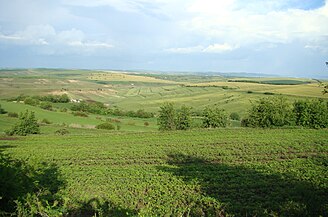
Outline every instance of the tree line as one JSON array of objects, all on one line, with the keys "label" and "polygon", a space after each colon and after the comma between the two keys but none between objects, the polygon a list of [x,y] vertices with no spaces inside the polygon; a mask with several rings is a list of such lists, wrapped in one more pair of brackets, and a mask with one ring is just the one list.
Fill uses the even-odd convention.
[{"label": "tree line", "polygon": [[[248,111],[246,117],[241,120],[241,127],[249,127],[268,128],[290,126],[296,127],[319,128],[328,128],[328,102],[321,99],[303,100],[298,100],[292,103],[283,97],[269,97],[265,98],[262,98],[252,103],[251,107]],[[158,119],[159,130],[186,130],[192,128],[194,119],[191,112],[192,108],[184,105],[179,108],[175,108],[173,103],[164,103],[160,108]],[[212,128],[227,127],[229,124],[229,116],[233,120],[239,120],[239,116],[238,113],[232,113],[228,116],[226,111],[218,105],[204,107],[201,116],[202,122],[201,127],[206,128]]]}]

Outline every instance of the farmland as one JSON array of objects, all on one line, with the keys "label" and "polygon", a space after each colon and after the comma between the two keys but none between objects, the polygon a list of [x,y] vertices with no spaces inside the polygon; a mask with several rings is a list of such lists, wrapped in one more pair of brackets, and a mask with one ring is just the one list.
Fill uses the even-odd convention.
[{"label": "farmland", "polygon": [[[322,89],[317,80],[294,78],[247,78],[216,75],[168,74],[158,73],[91,70],[40,69],[2,69],[0,73],[0,105],[8,114],[0,114],[0,215],[19,214],[23,216],[229,216],[328,216],[328,129],[313,129],[297,126],[263,129],[241,127],[240,120],[229,120],[228,127],[219,129],[202,129],[201,122],[203,117],[199,115],[206,106],[218,105],[229,114],[233,112],[245,118],[252,103],[264,97],[271,98],[282,95],[291,104],[296,100],[319,99],[326,103],[328,95],[322,95]],[[165,102],[171,102],[177,107],[184,105],[192,107],[193,126],[187,131],[159,132],[157,118],[160,107]],[[19,136],[9,136],[5,133],[19,121],[16,115],[27,110],[33,111],[41,131],[39,135]],[[80,103],[47,102],[52,109],[44,109],[37,105],[28,104],[25,97],[33,99],[44,96],[63,94]],[[77,115],[73,107],[81,104],[101,102],[105,109],[97,113],[85,111]],[[97,129],[98,124],[109,123],[114,126],[112,130]],[[139,109],[150,117],[136,117],[136,113]]]},{"label": "farmland", "polygon": [[[162,133],[110,133],[56,137],[52,136],[32,136],[15,140],[1,140],[1,155],[7,154],[41,170],[40,165],[55,165],[57,177],[61,183],[56,189],[55,196],[66,199],[61,212],[74,213],[106,212],[118,215],[169,216],[194,215],[234,215],[238,216],[253,215],[261,216],[270,215],[283,215],[308,216],[327,215],[327,204],[328,182],[327,163],[328,143],[327,130],[290,130],[284,129],[272,130],[250,129],[224,129],[214,130]],[[104,204],[110,204],[105,210]],[[98,203],[91,203],[97,198]]]}]

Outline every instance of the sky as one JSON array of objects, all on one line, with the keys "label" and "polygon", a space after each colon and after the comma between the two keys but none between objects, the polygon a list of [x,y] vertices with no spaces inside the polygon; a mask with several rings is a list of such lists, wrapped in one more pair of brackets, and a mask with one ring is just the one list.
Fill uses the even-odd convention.
[{"label": "sky", "polygon": [[97,69],[141,70],[199,72],[239,72],[272,74],[297,77],[328,77],[328,69],[325,64],[328,59],[328,0],[162,0],[0,0],[0,68],[74,68]]}]

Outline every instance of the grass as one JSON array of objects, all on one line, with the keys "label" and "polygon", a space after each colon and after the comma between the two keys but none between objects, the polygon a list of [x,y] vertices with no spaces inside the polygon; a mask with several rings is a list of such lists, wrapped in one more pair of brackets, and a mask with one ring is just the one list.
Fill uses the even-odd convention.
[{"label": "grass", "polygon": [[[327,163],[328,143],[327,130],[285,129],[268,130],[254,129],[221,129],[217,130],[208,130],[164,133],[160,132],[142,133],[103,132],[84,135],[44,136],[17,137],[17,140],[0,140],[1,154],[9,154],[12,158],[21,160],[28,165],[34,165],[38,162],[54,165],[57,170],[57,176],[61,177],[61,183],[54,194],[65,199],[65,212],[87,214],[92,215],[100,210],[120,216],[138,215],[147,216],[175,216],[190,215],[194,216],[226,214],[238,216],[250,215],[255,216],[323,216],[327,215],[328,200]],[[124,209],[123,213],[117,212]],[[105,209],[106,204],[110,205]]]},{"label": "grass", "polygon": [[[72,115],[70,111],[66,112],[44,110],[40,108],[33,106],[27,105],[20,103],[8,102],[4,101],[0,101],[1,106],[7,111],[19,113],[27,110],[35,112],[36,118],[40,121],[44,119],[50,120],[51,124],[46,126],[46,129],[43,130],[44,126],[41,127],[43,133],[49,133],[53,134],[56,130],[62,127],[70,127],[73,132],[77,131],[73,128],[83,128],[87,130],[93,128],[97,125],[106,121],[113,121],[113,124],[116,128],[118,124],[121,131],[133,131],[138,132],[143,131],[154,131],[158,130],[156,118],[145,118],[147,119],[139,118],[123,117],[109,116],[89,114],[88,117],[80,117]],[[13,126],[18,119],[14,118],[10,118],[5,114],[0,115],[1,124],[0,125],[0,134],[6,130]],[[143,124],[148,121],[149,125],[147,127]],[[67,107],[60,103],[59,107]]]}]

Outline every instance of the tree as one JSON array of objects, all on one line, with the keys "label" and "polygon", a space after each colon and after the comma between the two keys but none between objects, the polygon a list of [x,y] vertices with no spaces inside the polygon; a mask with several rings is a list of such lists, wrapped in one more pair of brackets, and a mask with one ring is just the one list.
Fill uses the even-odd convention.
[{"label": "tree", "polygon": [[228,124],[228,117],[226,113],[223,109],[221,109],[216,105],[214,106],[208,106],[204,109],[203,114],[204,117],[203,122],[203,127],[206,128],[211,128],[226,127]]},{"label": "tree", "polygon": [[30,112],[27,110],[26,109],[25,113],[21,113],[19,117],[19,121],[11,130],[7,132],[10,135],[18,135],[25,136],[29,134],[39,134],[40,132],[40,128],[35,117],[35,116],[34,112]]},{"label": "tree", "polygon": [[252,104],[252,106],[248,113],[248,117],[243,121],[244,123],[243,125],[254,127],[260,127],[264,128],[276,126],[281,126],[288,125],[292,124],[293,120],[293,114],[292,105],[283,97],[274,97],[270,98],[262,98]]},{"label": "tree", "polygon": [[186,130],[191,128],[192,123],[191,112],[191,108],[184,105],[182,107],[176,111],[176,121],[175,119],[176,125],[176,129],[179,130]]},{"label": "tree", "polygon": [[303,101],[299,100],[294,103],[295,123],[299,126],[309,127],[312,128],[327,128],[328,126],[328,102],[324,102],[323,100],[317,100],[307,101],[309,100]]},{"label": "tree", "polygon": [[175,130],[176,128],[175,122],[176,116],[176,112],[172,103],[164,103],[160,108],[158,120],[159,130]]}]

